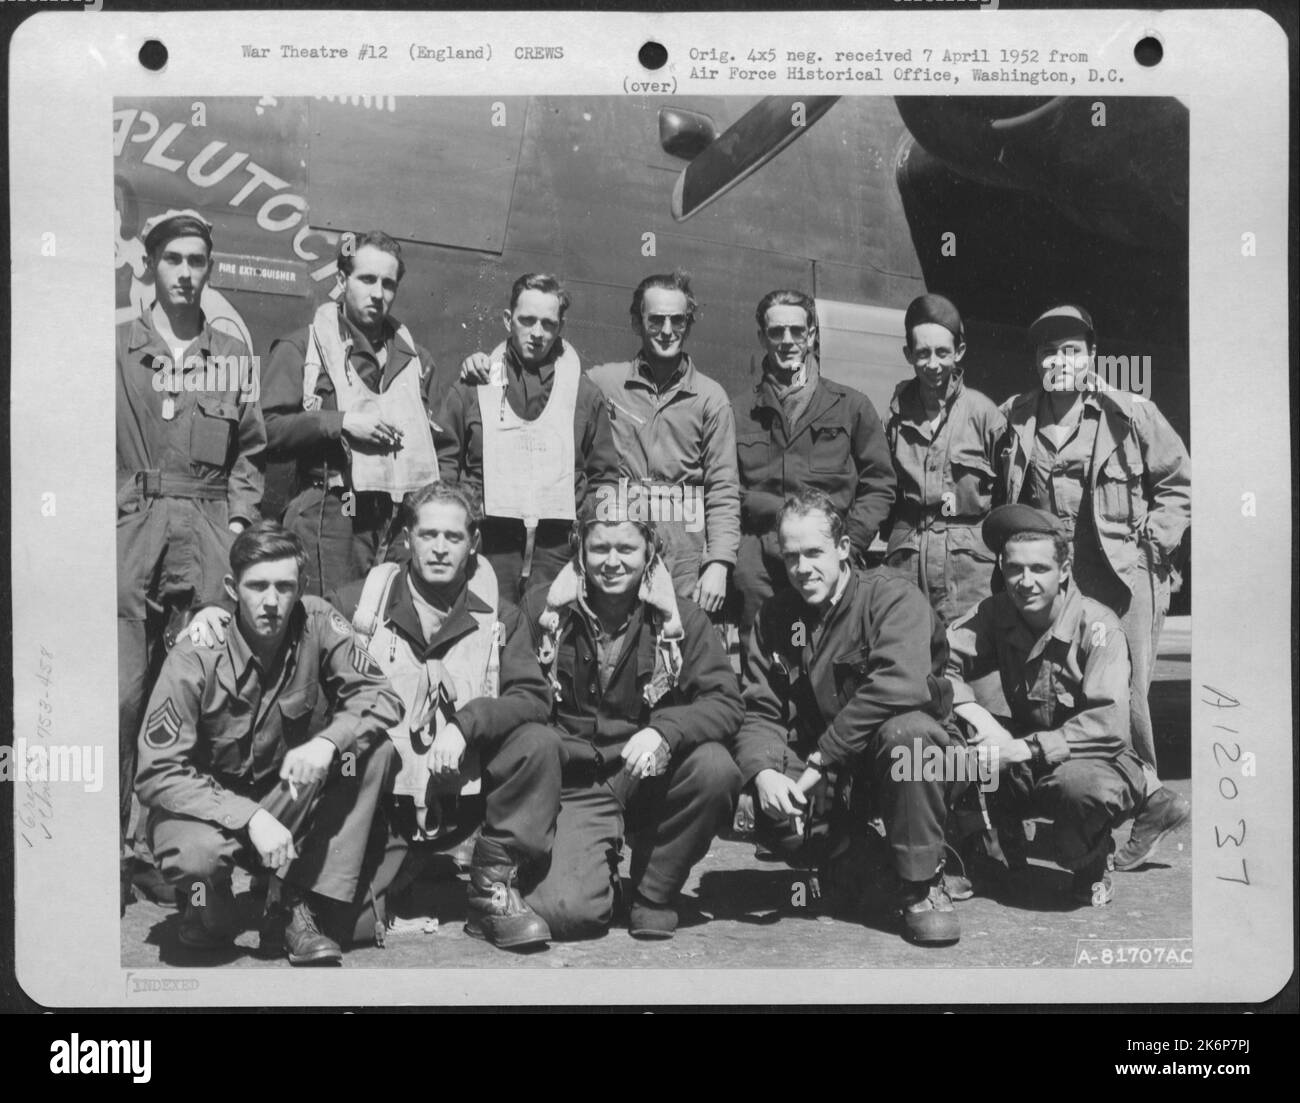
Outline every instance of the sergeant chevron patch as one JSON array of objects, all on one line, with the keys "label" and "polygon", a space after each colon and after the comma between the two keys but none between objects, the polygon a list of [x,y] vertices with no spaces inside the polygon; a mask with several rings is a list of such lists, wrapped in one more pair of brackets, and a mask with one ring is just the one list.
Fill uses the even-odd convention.
[{"label": "sergeant chevron patch", "polygon": [[366,650],[358,645],[354,644],[351,653],[351,660],[353,668],[360,674],[375,677],[382,676],[383,672],[381,667],[369,654]]},{"label": "sergeant chevron patch", "polygon": [[163,749],[177,743],[181,725],[181,717],[169,697],[149,715],[144,734],[145,743],[153,749]]}]

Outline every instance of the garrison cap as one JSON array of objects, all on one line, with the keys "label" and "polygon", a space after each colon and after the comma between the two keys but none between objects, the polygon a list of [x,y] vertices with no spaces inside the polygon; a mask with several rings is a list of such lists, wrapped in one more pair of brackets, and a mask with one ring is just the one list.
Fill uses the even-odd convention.
[{"label": "garrison cap", "polygon": [[1045,311],[1032,322],[1028,331],[1028,340],[1031,345],[1036,346],[1043,341],[1060,339],[1073,336],[1085,335],[1089,343],[1095,343],[1095,331],[1091,316],[1083,307],[1072,304],[1061,304]]},{"label": "garrison cap", "polygon": [[1055,538],[1064,534],[1064,530],[1058,519],[1045,511],[1023,504],[1019,503],[1001,506],[991,511],[982,526],[982,537],[986,546],[996,554],[1000,554],[1010,536],[1017,533],[1028,532]]},{"label": "garrison cap", "polygon": [[211,252],[212,244],[212,223],[194,209],[175,210],[171,209],[146,221],[142,229],[144,245],[147,253],[152,255],[155,249],[176,237],[185,236],[197,236],[203,239]]},{"label": "garrison cap", "polygon": [[961,316],[955,305],[948,298],[935,294],[924,294],[914,299],[907,309],[904,321],[906,338],[910,346],[912,328],[918,325],[930,323],[941,325],[951,332],[959,344],[964,342],[964,328]]}]

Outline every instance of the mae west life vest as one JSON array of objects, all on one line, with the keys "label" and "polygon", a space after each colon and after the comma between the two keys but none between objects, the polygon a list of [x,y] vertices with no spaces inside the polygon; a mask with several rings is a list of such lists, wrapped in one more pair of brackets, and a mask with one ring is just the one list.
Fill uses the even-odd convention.
[{"label": "mae west life vest", "polygon": [[551,392],[542,413],[532,421],[517,416],[506,397],[505,343],[491,352],[489,381],[476,387],[482,430],[484,512],[488,517],[522,519],[526,535],[522,577],[529,578],[538,522],[543,519],[572,521],[576,515],[574,485],[574,423],[581,372],[579,358],[567,345],[555,362]]},{"label": "mae west life vest", "polygon": [[[662,697],[678,684],[682,667],[681,642],[684,638],[684,630],[677,606],[671,575],[659,556],[655,555],[647,567],[638,595],[647,608],[647,623],[655,635],[655,663],[651,678],[643,690],[643,697],[649,707],[654,707]],[[551,686],[554,702],[559,703],[561,690],[557,674],[559,642],[570,619],[579,608],[583,583],[576,561],[570,561],[559,573],[548,591],[545,608],[539,617],[541,633],[537,656]]]},{"label": "mae west life vest", "polygon": [[[402,433],[401,442],[396,451],[383,453],[363,452],[348,446],[351,486],[356,492],[375,491],[387,493],[398,503],[404,495],[440,478],[432,431],[420,389],[419,360],[399,372],[388,389],[378,394],[370,389],[350,366],[351,336],[340,333],[339,306],[329,301],[319,308],[309,326],[303,376],[303,409],[316,409],[320,401],[315,391],[322,369],[327,373],[333,385],[339,410],[345,414],[352,409],[373,408]],[[399,325],[396,335],[410,347],[416,347],[405,325]]]},{"label": "mae west life vest", "polygon": [[459,775],[458,793],[440,792],[428,767],[433,740],[454,715],[454,707],[480,697],[496,697],[499,693],[501,649],[505,631],[499,620],[499,604],[496,578],[490,563],[481,556],[467,586],[489,609],[472,613],[477,628],[455,641],[441,658],[424,660],[417,656],[407,640],[383,620],[393,585],[405,582],[401,564],[383,562],[368,573],[353,619],[353,628],[373,659],[378,663],[405,707],[405,717],[388,734],[400,753],[402,768],[394,784],[394,795],[414,802],[419,840],[435,839],[455,827],[447,822],[445,798],[481,793],[481,767],[474,746],[467,748]]}]

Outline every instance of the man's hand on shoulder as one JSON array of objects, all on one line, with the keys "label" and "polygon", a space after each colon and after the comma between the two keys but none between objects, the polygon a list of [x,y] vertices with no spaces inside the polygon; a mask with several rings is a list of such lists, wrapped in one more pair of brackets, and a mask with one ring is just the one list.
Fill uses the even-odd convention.
[{"label": "man's hand on shoulder", "polygon": [[459,381],[475,386],[489,383],[491,366],[489,356],[481,351],[470,354],[462,361],[459,374]]},{"label": "man's hand on shoulder", "polygon": [[197,647],[212,648],[225,645],[226,639],[226,629],[232,618],[232,613],[220,606],[210,605],[199,610],[193,617],[188,627],[188,632],[192,643]]}]

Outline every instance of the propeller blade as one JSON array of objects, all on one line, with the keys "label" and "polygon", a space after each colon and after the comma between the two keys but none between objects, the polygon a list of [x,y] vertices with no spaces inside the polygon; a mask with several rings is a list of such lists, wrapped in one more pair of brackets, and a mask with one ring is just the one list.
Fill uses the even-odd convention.
[{"label": "propeller blade", "polygon": [[[731,189],[773,158],[811,126],[837,101],[839,97],[791,97],[766,97],[743,116],[693,160],[681,173],[675,185],[672,200],[672,213],[675,221],[684,221]],[[802,125],[795,125],[796,107],[802,103]]]}]

